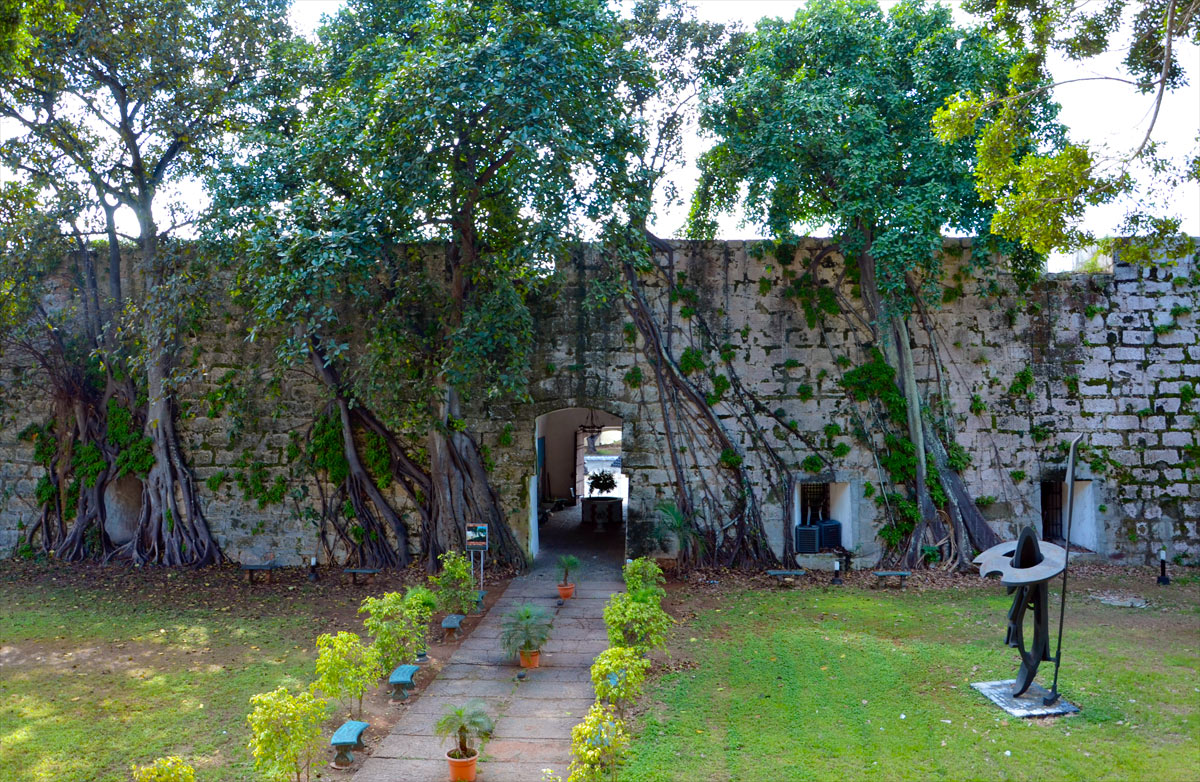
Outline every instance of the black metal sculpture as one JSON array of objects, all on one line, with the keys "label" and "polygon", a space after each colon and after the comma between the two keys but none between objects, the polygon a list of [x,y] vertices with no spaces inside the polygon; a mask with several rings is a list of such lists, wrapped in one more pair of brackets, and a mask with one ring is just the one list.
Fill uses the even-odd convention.
[{"label": "black metal sculpture", "polygon": [[[1015,598],[1008,614],[1009,621],[1006,636],[1006,644],[1019,649],[1021,665],[1012,690],[1013,697],[1019,697],[1027,691],[1034,679],[1041,662],[1053,660],[1055,664],[1054,685],[1043,701],[1046,706],[1058,701],[1057,683],[1062,653],[1062,629],[1065,616],[1066,578],[1074,495],[1074,467],[1076,447],[1082,436],[1077,436],[1070,445],[1066,477],[1068,500],[1066,536],[1066,548],[1040,541],[1034,527],[1024,527],[1015,543],[1011,541],[994,546],[980,554],[973,561],[983,577],[998,576]],[[1048,611],[1048,581],[1061,572],[1063,576],[1057,651],[1052,657],[1049,652]],[[1034,613],[1032,648],[1026,648],[1024,633],[1024,618],[1030,608]]]},{"label": "black metal sculpture", "polygon": [[[1040,542],[1034,527],[1024,527],[1014,547],[1013,541],[997,545],[980,554],[974,561],[983,576],[999,576],[1014,598],[1009,614],[1005,643],[1019,650],[1022,661],[1012,694],[1016,698],[1026,691],[1036,675],[1040,662],[1054,659],[1049,652],[1048,609],[1048,580],[1061,573],[1065,565],[1065,550],[1054,544]],[[1029,608],[1034,614],[1032,647],[1027,649],[1024,636],[1024,619]]]}]

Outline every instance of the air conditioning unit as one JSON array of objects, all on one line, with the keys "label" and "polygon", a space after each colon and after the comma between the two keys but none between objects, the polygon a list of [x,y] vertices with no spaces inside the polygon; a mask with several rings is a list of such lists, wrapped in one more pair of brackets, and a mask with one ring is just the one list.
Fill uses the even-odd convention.
[{"label": "air conditioning unit", "polygon": [[800,554],[814,554],[819,552],[820,546],[820,528],[817,526],[798,526],[794,526],[795,548],[796,552]]},{"label": "air conditioning unit", "polygon": [[841,525],[839,521],[833,520],[825,520],[820,522],[816,525],[819,532],[819,544],[821,549],[841,548]]}]

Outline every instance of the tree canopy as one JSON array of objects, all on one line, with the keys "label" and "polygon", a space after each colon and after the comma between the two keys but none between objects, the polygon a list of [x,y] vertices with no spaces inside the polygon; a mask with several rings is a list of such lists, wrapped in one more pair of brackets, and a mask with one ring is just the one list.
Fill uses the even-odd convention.
[{"label": "tree canopy", "polygon": [[710,237],[715,229],[714,213],[743,204],[746,216],[783,240],[828,225],[849,259],[868,252],[873,259],[884,314],[908,312],[912,301],[912,282],[938,282],[942,229],[986,234],[991,213],[973,187],[974,150],[969,138],[944,146],[934,136],[928,123],[949,94],[1003,84],[1013,60],[982,32],[955,29],[948,8],[904,1],[885,15],[873,0],[816,0],[787,21],[766,19],[746,40],[742,66],[731,79],[709,82],[700,125],[718,138],[716,145],[700,158],[701,179],[692,205],[691,232]]},{"label": "tree canopy", "polygon": [[[979,193],[996,207],[992,230],[1044,253],[1057,249],[1072,249],[1096,242],[1094,233],[1080,226],[1086,208],[1132,194],[1150,179],[1168,192],[1184,182],[1200,182],[1200,149],[1192,148],[1185,160],[1163,158],[1155,141],[1161,107],[1172,92],[1188,86],[1188,75],[1179,58],[1179,41],[1200,42],[1200,3],[1195,0],[1107,1],[1097,6],[1045,0],[968,0],[963,7],[987,20],[989,31],[1020,56],[1004,83],[964,90],[950,100],[934,121],[939,137],[950,143],[976,133],[979,161],[976,175]],[[1048,149],[1028,133],[1030,113],[1037,110],[1037,97],[1074,81],[1105,81],[1132,86],[1151,100],[1145,131],[1136,143],[1111,151],[1078,139]],[[1168,205],[1144,202],[1130,209],[1122,225],[1113,227],[1113,233],[1134,242],[1118,240],[1128,259],[1145,261],[1164,251],[1171,256],[1187,250],[1191,243],[1179,235],[1180,221]],[[1117,71],[1063,81],[1056,79],[1050,62],[1053,54],[1080,63],[1117,50],[1125,54]],[[1148,173],[1138,176],[1136,165],[1143,162]],[[1013,154],[1022,144],[1028,147],[1022,154]]]}]

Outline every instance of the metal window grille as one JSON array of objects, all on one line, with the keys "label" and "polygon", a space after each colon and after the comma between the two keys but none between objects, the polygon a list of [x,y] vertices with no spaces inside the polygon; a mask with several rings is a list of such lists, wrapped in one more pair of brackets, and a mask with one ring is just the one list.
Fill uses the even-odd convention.
[{"label": "metal window grille", "polygon": [[1041,482],[1041,503],[1043,530],[1043,540],[1063,540],[1063,486],[1062,482]]},{"label": "metal window grille", "polygon": [[800,487],[800,502],[801,510],[800,525],[811,525],[830,517],[830,488],[828,483],[802,483]]}]

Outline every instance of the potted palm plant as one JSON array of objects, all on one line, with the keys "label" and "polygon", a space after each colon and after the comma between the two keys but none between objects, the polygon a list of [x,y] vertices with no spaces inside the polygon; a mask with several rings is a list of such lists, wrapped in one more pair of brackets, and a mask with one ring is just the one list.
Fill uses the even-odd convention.
[{"label": "potted palm plant", "polygon": [[455,745],[446,754],[449,765],[451,782],[472,782],[476,781],[478,750],[472,744],[472,740],[489,736],[494,728],[493,721],[486,712],[484,703],[480,700],[474,699],[458,707],[448,706],[442,716],[435,725],[435,731],[440,738],[454,737]]},{"label": "potted palm plant", "polygon": [[558,567],[562,569],[563,573],[562,581],[557,587],[558,593],[561,599],[565,600],[573,597],[575,590],[575,584],[568,581],[570,571],[579,569],[580,563],[579,559],[572,555],[560,555],[557,561]]},{"label": "potted palm plant", "polygon": [[519,656],[521,668],[539,668],[540,648],[549,638],[551,620],[545,609],[533,604],[523,604],[504,617],[501,645],[509,655],[515,653]]}]

